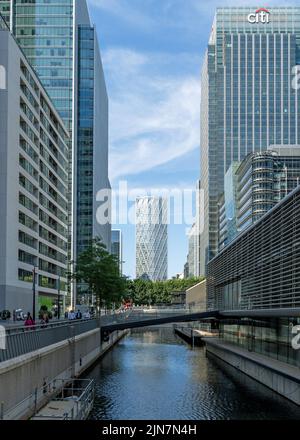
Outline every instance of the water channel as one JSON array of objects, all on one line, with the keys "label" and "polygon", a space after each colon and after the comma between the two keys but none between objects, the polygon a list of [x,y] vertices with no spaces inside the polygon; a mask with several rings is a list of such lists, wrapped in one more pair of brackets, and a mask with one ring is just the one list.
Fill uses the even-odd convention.
[{"label": "water channel", "polygon": [[122,340],[89,371],[87,377],[96,379],[96,396],[94,408],[90,416],[93,420],[223,420],[300,419],[300,407],[294,404],[220,360],[210,356],[206,356],[204,348],[197,348],[193,350],[177,336],[173,335],[173,328],[157,328],[136,330]]}]

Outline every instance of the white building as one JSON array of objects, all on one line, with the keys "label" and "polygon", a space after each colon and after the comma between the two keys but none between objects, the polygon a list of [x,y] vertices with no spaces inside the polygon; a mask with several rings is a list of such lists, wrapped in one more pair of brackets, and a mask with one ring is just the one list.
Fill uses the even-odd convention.
[{"label": "white building", "polygon": [[153,281],[162,280],[166,280],[168,276],[168,234],[167,227],[168,213],[167,200],[161,197],[142,197],[136,199],[136,278],[142,278],[149,279]]},{"label": "white building", "polygon": [[1,208],[0,223],[0,310],[21,308],[25,311],[33,312],[33,268],[36,267],[36,309],[42,304],[50,306],[57,303],[58,288],[63,299],[66,291],[67,243],[67,215],[68,149],[67,145],[68,133],[60,117],[36,75],[2,20],[0,26],[0,65],[4,68],[6,75],[6,85],[0,91],[0,204]]}]

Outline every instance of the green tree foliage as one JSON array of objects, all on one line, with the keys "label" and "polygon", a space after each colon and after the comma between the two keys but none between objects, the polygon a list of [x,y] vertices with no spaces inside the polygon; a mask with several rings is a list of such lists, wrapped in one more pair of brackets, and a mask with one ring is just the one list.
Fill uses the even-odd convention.
[{"label": "green tree foliage", "polygon": [[128,295],[136,305],[143,305],[147,304],[151,305],[156,304],[170,304],[172,300],[172,292],[184,291],[205,279],[202,277],[200,278],[194,277],[193,278],[183,279],[175,279],[164,281],[159,281],[153,282],[148,280],[138,279],[132,281],[128,281]]},{"label": "green tree foliage", "polygon": [[89,291],[94,293],[97,299],[98,305],[102,306],[105,304],[108,308],[114,303],[119,304],[126,295],[127,283],[127,278],[121,275],[119,269],[119,263],[117,257],[109,253],[100,238],[95,238],[87,249],[79,255],[77,260],[74,264],[74,272],[70,274],[71,278],[88,285]]}]

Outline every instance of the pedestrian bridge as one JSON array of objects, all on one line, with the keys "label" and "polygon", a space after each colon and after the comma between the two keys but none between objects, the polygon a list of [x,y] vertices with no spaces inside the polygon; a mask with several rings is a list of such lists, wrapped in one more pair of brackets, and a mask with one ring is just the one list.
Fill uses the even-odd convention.
[{"label": "pedestrian bridge", "polygon": [[70,321],[65,320],[61,321],[55,321],[47,326],[43,325],[37,325],[27,328],[22,325],[12,326],[6,326],[5,331],[5,349],[0,349],[0,362],[6,361],[60,342],[67,340],[73,340],[78,336],[93,330],[101,328],[102,339],[107,339],[108,335],[117,330],[123,330],[132,328],[159,325],[171,323],[197,321],[201,319],[218,317],[218,312],[198,312],[185,309],[159,308],[161,309],[135,309],[121,313],[108,314],[94,319],[85,319]]},{"label": "pedestrian bridge", "polygon": [[91,331],[101,329],[102,340],[107,340],[108,336],[115,331],[141,327],[161,325],[171,323],[189,322],[203,320],[214,320],[247,318],[251,319],[256,318],[270,318],[296,316],[300,316],[300,308],[290,309],[241,310],[233,311],[211,311],[207,312],[200,309],[174,308],[135,308],[135,309],[121,313],[108,314],[94,319],[85,319],[70,321],[55,321],[47,326],[43,325],[38,325],[27,328],[23,326],[5,326],[5,335],[1,335],[1,346],[5,345],[5,349],[0,349],[0,363],[66,340],[72,341],[77,337]]},{"label": "pedestrian bridge", "polygon": [[117,330],[121,330],[151,326],[161,325],[169,323],[192,322],[207,319],[220,319],[219,311],[210,311],[208,312],[185,309],[144,309],[142,310],[134,310],[123,319],[119,320],[119,322],[112,322],[101,325],[101,329],[102,335],[106,336],[110,333]]}]

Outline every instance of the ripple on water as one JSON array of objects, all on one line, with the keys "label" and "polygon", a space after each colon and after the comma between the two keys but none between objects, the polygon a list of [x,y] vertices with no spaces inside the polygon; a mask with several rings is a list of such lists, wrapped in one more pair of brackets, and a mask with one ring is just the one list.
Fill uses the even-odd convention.
[{"label": "ripple on water", "polygon": [[138,419],[159,420],[173,419],[190,420],[262,419],[300,419],[300,408],[235,369],[220,361],[207,358],[203,349],[192,350],[173,335],[171,329],[132,334],[123,340],[98,363],[88,376],[96,380],[96,400],[90,418],[98,420]]}]

